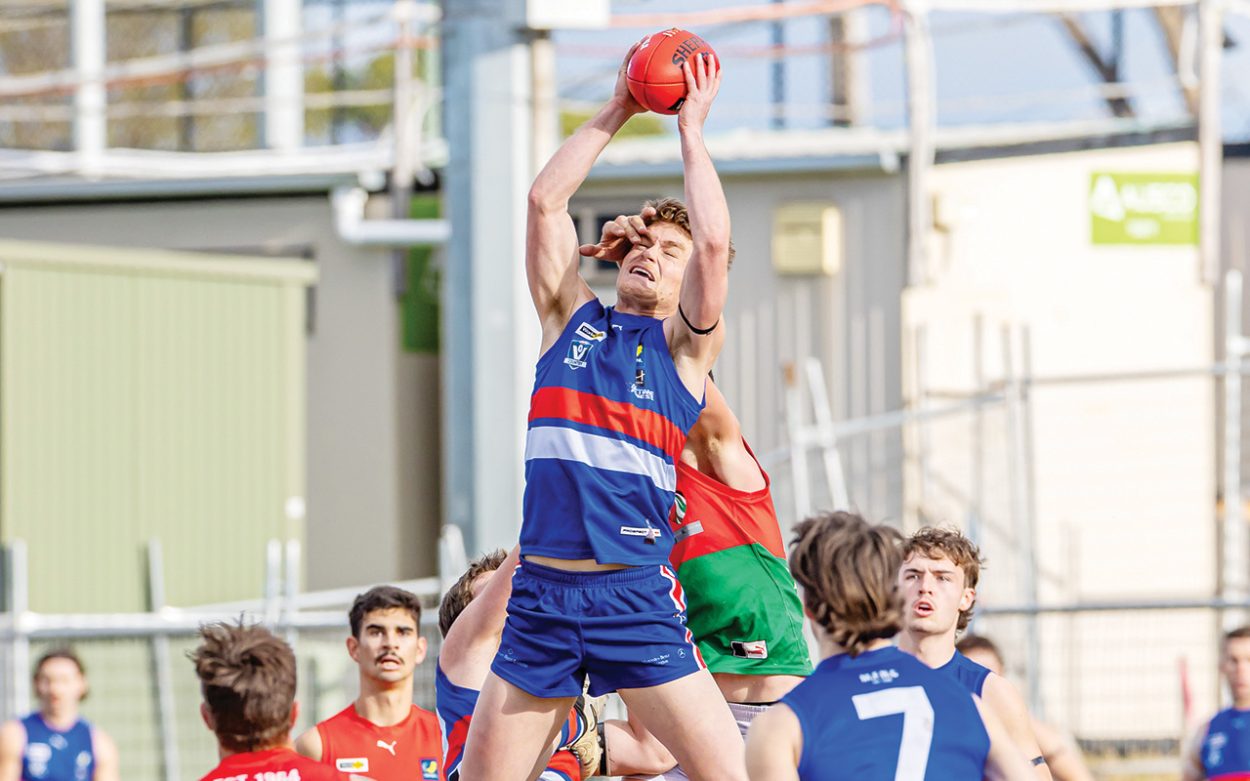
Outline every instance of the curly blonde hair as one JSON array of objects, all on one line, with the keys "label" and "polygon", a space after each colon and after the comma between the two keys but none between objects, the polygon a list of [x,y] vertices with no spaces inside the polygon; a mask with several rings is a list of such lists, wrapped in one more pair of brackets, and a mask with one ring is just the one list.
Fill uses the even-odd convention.
[{"label": "curly blonde hair", "polygon": [[[688,210],[684,202],[679,199],[671,197],[664,197],[649,200],[644,203],[643,208],[650,207],[656,209],[656,215],[652,222],[664,222],[672,224],[683,230],[688,236],[692,236]],[[732,267],[736,251],[731,239],[728,250],[728,267]]]}]

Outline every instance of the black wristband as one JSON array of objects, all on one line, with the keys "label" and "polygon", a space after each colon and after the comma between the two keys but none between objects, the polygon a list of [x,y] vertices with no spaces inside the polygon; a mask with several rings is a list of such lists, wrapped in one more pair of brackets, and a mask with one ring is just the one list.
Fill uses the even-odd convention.
[{"label": "black wristband", "polygon": [[682,309],[680,303],[679,304],[678,309],[680,317],[688,328],[694,333],[698,335],[706,335],[711,333],[716,329],[719,324],[719,319],[710,327],[703,329],[695,327],[689,320]]}]

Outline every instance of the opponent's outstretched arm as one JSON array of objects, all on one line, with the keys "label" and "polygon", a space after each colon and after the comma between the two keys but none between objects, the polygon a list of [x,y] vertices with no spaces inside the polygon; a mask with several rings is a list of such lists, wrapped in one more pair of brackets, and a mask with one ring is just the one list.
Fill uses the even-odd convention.
[{"label": "opponent's outstretched arm", "polygon": [[684,171],[685,197],[692,237],[693,251],[683,277],[679,316],[670,320],[670,345],[680,374],[689,387],[694,380],[702,388],[702,378],[713,363],[723,341],[723,329],[717,327],[727,298],[730,237],[730,219],[727,203],[720,180],[704,142],[703,126],[721,83],[720,65],[708,56],[700,56],[683,64],[688,92],[678,116]]},{"label": "opponent's outstretched arm", "polygon": [[613,96],[593,117],[562,144],[533,182],[528,198],[526,254],[527,276],[531,294],[544,331],[544,350],[556,339],[577,307],[594,296],[578,274],[578,240],[568,209],[569,200],[581,185],[601,152],[629,118],[643,110],[627,89],[626,70],[630,58],[639,45],[635,44],[628,52],[620,68]]},{"label": "opponent's outstretched arm", "polygon": [[453,683],[471,688],[480,688],[479,672],[488,669],[497,649],[507,616],[506,608],[512,592],[512,578],[520,559],[520,545],[513,547],[499,567],[482,588],[480,593],[469,602],[448,630],[440,649],[439,666]]}]

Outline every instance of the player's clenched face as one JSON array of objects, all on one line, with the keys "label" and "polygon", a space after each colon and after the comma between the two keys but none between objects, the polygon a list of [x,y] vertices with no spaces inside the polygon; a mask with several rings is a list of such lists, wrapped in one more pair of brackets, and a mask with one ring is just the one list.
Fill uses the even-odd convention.
[{"label": "player's clenched face", "polygon": [[618,299],[644,309],[652,310],[656,316],[666,317],[676,312],[684,272],[692,251],[691,238],[679,226],[666,222],[656,222],[647,227],[653,242],[649,245],[635,244],[622,260],[617,282]]},{"label": "player's clenched face", "polygon": [[1240,708],[1250,707],[1250,638],[1236,638],[1227,640],[1221,660],[1221,671],[1228,683],[1235,705]]},{"label": "player's clenched face", "polygon": [[419,636],[416,622],[411,613],[401,607],[369,612],[363,618],[359,637],[349,637],[347,643],[349,653],[366,676],[382,681],[397,682],[409,679],[413,674],[416,665],[423,661],[426,653],[426,640]]},{"label": "player's clenched face", "polygon": [[961,611],[970,609],[975,599],[975,590],[965,586],[965,575],[961,568],[945,557],[930,558],[916,554],[906,560],[900,571],[899,580],[904,599],[904,625],[907,630],[928,634],[953,633]]}]

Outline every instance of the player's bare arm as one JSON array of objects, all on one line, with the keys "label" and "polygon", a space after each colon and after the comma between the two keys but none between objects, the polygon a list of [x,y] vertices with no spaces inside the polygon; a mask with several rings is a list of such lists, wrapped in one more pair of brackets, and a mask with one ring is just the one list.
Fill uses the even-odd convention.
[{"label": "player's bare arm", "polygon": [[724,328],[718,328],[727,297],[730,236],[730,219],[727,203],[720,180],[704,142],[703,126],[721,83],[721,71],[715,61],[707,57],[696,57],[683,65],[689,93],[678,114],[684,172],[685,197],[691,231],[692,253],[683,277],[679,300],[679,314],[665,320],[665,331],[678,373],[686,386],[696,398],[702,398],[705,379],[724,341]]},{"label": "player's bare arm", "polygon": [[627,712],[627,720],[609,720],[604,722],[604,734],[607,774],[614,776],[653,776],[662,774],[672,769],[676,764],[675,758],[636,718],[634,714]]},{"label": "player's bare arm", "polygon": [[802,731],[797,717],[789,707],[783,704],[778,704],[761,714],[752,722],[747,736],[746,751],[747,770],[750,781],[798,781],[799,777],[797,769],[802,751]]},{"label": "player's bare arm", "polygon": [[20,781],[22,761],[22,755],[25,748],[26,736],[25,729],[19,721],[13,720],[4,723],[0,728],[0,781]]},{"label": "player's bare arm", "polygon": [[318,728],[314,725],[299,736],[295,742],[295,750],[300,754],[315,761],[321,761],[323,754],[323,742]]},{"label": "player's bare arm", "polygon": [[1209,727],[1209,722],[1204,722],[1199,730],[1186,742],[1185,749],[1182,759],[1182,781],[1203,781],[1205,777],[1205,771],[1201,758],[1201,748]]},{"label": "player's bare arm", "polygon": [[107,733],[99,729],[92,729],[92,744],[95,761],[95,770],[93,776],[93,781],[120,781],[119,755],[115,742]]},{"label": "player's bare arm", "polygon": [[[1022,697],[1014,685],[1005,678],[991,672],[986,678],[982,694],[985,705],[1001,723],[1007,735],[1015,744],[1021,753],[1029,760],[1043,756],[1032,729],[1032,719]],[[1052,777],[1048,766],[1043,762],[1034,766],[1034,777],[1042,781],[1049,781]]]},{"label": "player's bare arm", "polygon": [[1036,777],[1030,765],[1003,724],[988,705],[973,697],[990,739],[990,749],[987,757],[985,778],[989,781],[1033,781]]},{"label": "player's bare arm", "polygon": [[598,113],[566,140],[535,179],[529,192],[527,218],[526,261],[529,287],[543,330],[543,352],[554,343],[577,307],[593,298],[593,294],[578,273],[579,256],[576,232],[568,210],[569,200],[583,183],[595,161],[611,139],[630,117],[643,110],[629,93],[625,72],[629,59],[637,48],[636,43],[628,52],[621,66],[613,96]]},{"label": "player's bare arm", "polygon": [[439,664],[447,678],[456,685],[476,689],[481,688],[483,671],[488,670],[497,650],[506,619],[507,604],[512,592],[512,575],[520,560],[520,546],[514,546],[500,566],[481,588],[481,592],[471,600],[448,630],[440,649]]}]

